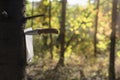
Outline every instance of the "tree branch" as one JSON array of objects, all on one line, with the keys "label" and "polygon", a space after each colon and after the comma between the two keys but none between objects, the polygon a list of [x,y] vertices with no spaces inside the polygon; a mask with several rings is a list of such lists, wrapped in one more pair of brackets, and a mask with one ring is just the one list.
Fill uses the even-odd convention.
[{"label": "tree branch", "polygon": [[23,18],[26,20],[33,19],[38,17],[42,17],[46,15],[43,14],[39,14],[41,15],[36,15],[27,17]]}]

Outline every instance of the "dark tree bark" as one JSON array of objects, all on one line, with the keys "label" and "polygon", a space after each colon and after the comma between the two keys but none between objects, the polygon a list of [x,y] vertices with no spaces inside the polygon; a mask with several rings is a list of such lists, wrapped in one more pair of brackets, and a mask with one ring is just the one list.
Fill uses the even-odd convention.
[{"label": "dark tree bark", "polygon": [[26,62],[26,56],[25,49],[24,36],[23,27],[24,21],[23,23],[24,13],[24,0],[0,0],[0,80],[22,80],[24,79],[24,75]]},{"label": "dark tree bark", "polygon": [[116,25],[117,11],[117,4],[118,0],[113,0],[112,14],[112,20],[111,27],[112,31],[110,39],[111,41],[110,46],[110,50],[109,63],[109,80],[115,80],[115,50],[116,36]]},{"label": "dark tree bark", "polygon": [[64,60],[65,46],[65,27],[66,13],[66,6],[67,0],[62,0],[62,12],[61,17],[62,15],[61,19],[60,32],[60,56],[59,60],[58,65],[63,66],[64,66]]},{"label": "dark tree bark", "polygon": [[95,25],[94,38],[94,55],[96,58],[97,54],[97,34],[98,22],[99,16],[98,18],[99,10],[99,2],[101,1],[97,0],[96,4],[97,2],[96,7],[96,12],[95,21]]},{"label": "dark tree bark", "polygon": [[[52,34],[50,34],[50,56],[51,54],[50,58],[53,59],[53,41]],[[51,0],[49,0],[49,28],[53,27],[51,25],[51,10],[52,4]]]}]

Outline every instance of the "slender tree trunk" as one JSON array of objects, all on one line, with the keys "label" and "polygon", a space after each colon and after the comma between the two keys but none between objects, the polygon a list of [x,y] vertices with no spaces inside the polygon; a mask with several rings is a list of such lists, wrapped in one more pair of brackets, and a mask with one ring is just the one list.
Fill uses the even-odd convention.
[{"label": "slender tree trunk", "polygon": [[0,0],[0,80],[22,80],[24,79],[24,75],[25,69],[26,59],[25,48],[24,39],[23,24],[24,24],[22,19],[24,18],[24,0]]},{"label": "slender tree trunk", "polygon": [[117,1],[119,0],[113,0],[112,14],[112,20],[111,27],[112,31],[110,39],[111,41],[110,46],[110,50],[109,63],[109,80],[115,80],[115,50],[116,36],[115,38],[116,34],[116,25],[117,11]]},{"label": "slender tree trunk", "polygon": [[[50,34],[50,49],[51,59],[53,59],[53,41],[52,34]],[[51,28],[51,8],[52,4],[51,0],[49,2],[49,28]]]},{"label": "slender tree trunk", "polygon": [[59,60],[58,65],[63,66],[64,66],[64,59],[65,45],[65,27],[66,13],[66,6],[67,0],[62,0],[62,13],[61,17],[62,15],[61,20],[60,33],[60,56]]},{"label": "slender tree trunk", "polygon": [[99,12],[99,2],[101,1],[97,0],[96,11],[95,23],[95,27],[94,38],[94,55],[96,58],[97,54],[97,34],[98,22],[99,16],[98,18]]}]

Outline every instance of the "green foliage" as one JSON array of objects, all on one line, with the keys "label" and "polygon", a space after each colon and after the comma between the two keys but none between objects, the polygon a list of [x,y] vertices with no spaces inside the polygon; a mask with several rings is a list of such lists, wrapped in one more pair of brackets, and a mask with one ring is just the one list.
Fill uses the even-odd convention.
[{"label": "green foliage", "polygon": [[[90,4],[86,6],[75,5],[73,6],[67,5],[66,22],[66,38],[65,36],[66,43],[65,48],[66,46],[66,53],[65,55],[69,56],[69,54],[74,53],[78,55],[92,56],[93,54],[93,44],[94,26],[94,22],[96,13],[95,4]],[[103,6],[100,6],[99,17],[98,29],[97,38],[98,42],[97,46],[98,50],[98,53],[102,53],[105,51],[107,51],[109,42],[109,36],[111,31],[110,28],[110,17],[111,13],[110,12],[111,8],[111,3],[107,1],[102,0],[100,3]],[[44,14],[47,16],[34,19],[34,22],[33,29],[38,28],[48,28],[49,26],[49,8],[50,10],[49,4],[49,0],[41,0],[38,4],[37,2],[34,11],[34,15],[37,14]],[[40,56],[45,55],[49,55],[46,53],[49,53],[50,40],[49,35],[42,35],[38,36],[35,36],[34,39],[34,44],[35,54]],[[52,28],[55,28],[59,30],[60,26],[61,18],[61,2],[56,1],[58,0],[53,0],[51,6],[52,4],[51,11],[51,24]],[[53,51],[54,55],[58,54],[60,50],[59,47],[59,35],[53,35]],[[30,16],[32,7],[30,3],[28,3],[27,6],[27,16]],[[30,27],[31,25],[31,21],[28,21],[26,27]],[[106,5],[109,5],[110,7],[108,8],[103,2],[109,3]]]},{"label": "green foliage", "polygon": [[[85,54],[85,55],[94,53],[92,51],[93,50],[92,46],[93,46],[91,42],[92,42],[93,35],[93,31],[92,33],[91,30],[93,26],[93,20],[94,14],[92,14],[91,9],[89,11],[89,6],[84,7],[80,6],[76,6],[72,7],[68,7],[67,10],[67,15],[66,28],[67,32],[66,30],[66,37],[67,35],[66,39],[68,42],[71,38],[72,36],[73,38],[70,43],[71,46],[72,44],[72,51],[74,51],[74,53],[78,54],[82,55],[80,54]],[[89,50],[91,51],[87,51],[86,51],[86,49]],[[92,9],[94,8],[92,7],[91,7]],[[92,53],[87,53],[90,52]],[[70,34],[72,35],[69,35]]]},{"label": "green foliage", "polygon": [[[77,71],[81,67],[78,67],[79,66],[81,66],[87,77],[91,77],[91,78],[96,76],[97,77],[98,73],[100,73],[99,75],[103,77],[107,77],[108,76],[107,72],[108,64],[109,47],[110,39],[109,41],[111,30],[110,25],[111,27],[111,7],[112,9],[111,1],[113,0],[100,0],[100,7],[98,23],[97,40],[97,51],[99,54],[99,55],[96,60],[95,56],[94,58],[94,50],[93,45],[95,21],[96,9],[96,5],[94,2],[85,6],[76,5],[72,6],[71,5],[67,5],[66,16],[66,22],[65,45],[65,62],[68,68],[70,67],[71,71],[70,73],[72,76],[72,72],[73,72]],[[49,35],[43,34],[42,35],[34,36],[34,48],[35,56],[34,61],[36,61],[40,59],[40,61],[42,61],[41,58],[44,59],[49,58],[50,54],[50,39]],[[35,8],[34,12],[34,16],[36,14],[44,14],[47,16],[34,19],[34,22],[33,29],[38,28],[48,28],[49,26],[49,0],[41,0],[37,5]],[[61,17],[61,2],[57,0],[53,0],[52,2],[51,13],[51,24],[52,28],[55,28],[59,30],[61,26],[60,27]],[[57,61],[58,61],[60,49],[60,39],[59,34],[57,35],[52,35],[53,39],[53,52],[54,58],[53,60],[55,61],[54,68]],[[117,55],[119,58],[120,54],[120,46],[119,48],[120,41],[118,40],[117,39],[116,48]],[[31,5],[29,2],[27,5],[27,16],[30,16],[31,14]],[[77,76],[76,75],[79,75],[79,72],[78,73],[76,72],[75,75],[77,77],[74,77],[66,80],[71,80],[75,79],[76,80],[80,78]],[[30,27],[31,25],[31,21],[28,21],[26,27]],[[50,68],[44,64],[45,68],[41,67],[44,71],[48,70],[45,67]],[[48,60],[43,60],[43,62],[46,61]],[[45,73],[44,72],[42,73],[46,75]],[[77,68],[76,66],[74,65],[77,65]],[[67,72],[68,74],[69,72],[69,71]]]}]

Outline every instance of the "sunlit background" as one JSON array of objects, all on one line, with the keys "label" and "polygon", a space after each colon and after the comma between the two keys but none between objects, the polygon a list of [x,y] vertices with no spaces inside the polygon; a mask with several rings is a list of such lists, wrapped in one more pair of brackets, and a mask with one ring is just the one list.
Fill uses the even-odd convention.
[{"label": "sunlit background", "polygon": [[[113,3],[112,0],[67,0],[67,5],[60,1],[63,1],[61,0],[30,0],[27,2],[26,9],[26,16],[30,16],[34,15],[45,14],[45,16],[36,18],[27,21],[26,28],[31,27],[31,25],[33,29],[42,28],[53,28],[58,29],[59,33],[63,33],[64,29],[62,28],[65,28],[64,36],[65,37],[65,44],[64,42],[65,49],[62,50],[60,46],[62,45],[61,41],[64,40],[64,39],[60,39],[63,37],[61,34],[52,34],[52,38],[48,33],[48,35],[44,34],[34,36],[33,39],[34,57],[32,61],[32,66],[31,64],[28,68],[28,75],[30,75],[33,79],[34,80],[108,80],[108,75],[109,77],[108,70],[110,65],[108,65],[112,59],[109,59],[109,55],[111,50],[110,47],[111,42],[110,40],[111,34],[112,28],[111,30],[112,14],[112,7]],[[118,3],[117,12],[118,17],[116,19],[117,23],[116,38],[117,38],[116,43],[116,50],[115,48],[116,54],[115,56],[116,58],[115,66],[116,70],[116,76],[117,80],[120,80],[120,22],[120,3]],[[56,73],[56,66],[57,68],[62,60],[62,63]],[[65,53],[60,53],[64,50],[65,50]],[[65,56],[61,58],[61,54]],[[62,66],[64,63],[64,67],[60,67]],[[62,13],[65,12],[67,13]],[[64,26],[62,25],[65,24]],[[53,45],[50,44],[52,43]],[[114,80],[116,79],[111,79]]]},{"label": "sunlit background", "polygon": [[[73,5],[77,4],[82,5],[86,5],[88,0],[67,0],[68,2],[68,4]],[[35,1],[37,2],[41,0],[29,0],[30,2]]]}]

